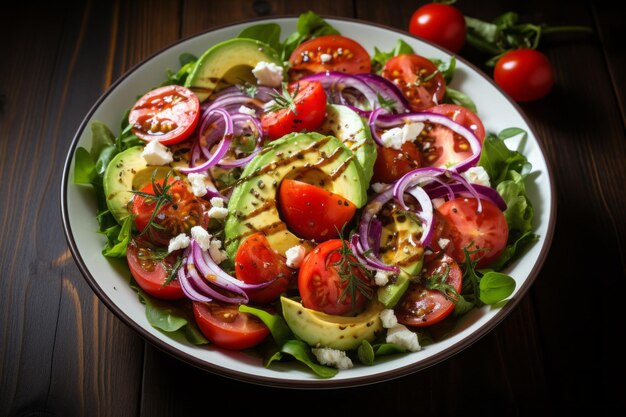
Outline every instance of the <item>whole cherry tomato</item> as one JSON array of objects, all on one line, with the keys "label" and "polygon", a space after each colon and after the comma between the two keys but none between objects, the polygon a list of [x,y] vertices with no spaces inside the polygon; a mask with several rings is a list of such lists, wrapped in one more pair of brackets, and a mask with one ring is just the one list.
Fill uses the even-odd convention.
[{"label": "whole cherry tomato", "polygon": [[546,56],[542,53],[532,49],[526,48],[511,51],[505,54],[497,61],[494,72],[494,80],[500,87],[516,101],[521,102],[526,102],[538,99],[548,94],[554,85],[554,71],[552,65]]},{"label": "whole cherry tomato", "polygon": [[409,28],[410,33],[422,38],[430,41],[455,53],[459,52],[464,44],[466,35],[466,23],[463,15],[458,9],[453,6],[439,3],[431,3],[418,8],[411,17]]}]

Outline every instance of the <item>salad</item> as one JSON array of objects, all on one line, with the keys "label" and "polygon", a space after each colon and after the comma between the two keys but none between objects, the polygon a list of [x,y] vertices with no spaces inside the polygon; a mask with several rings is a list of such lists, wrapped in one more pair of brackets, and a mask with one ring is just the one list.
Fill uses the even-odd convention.
[{"label": "salad", "polygon": [[374,364],[380,356],[417,351],[443,336],[464,313],[487,304],[499,306],[515,291],[515,280],[499,271],[521,256],[537,238],[532,229],[533,208],[525,193],[524,180],[532,168],[522,153],[506,148],[505,139],[526,133],[513,127],[495,134],[486,131],[470,98],[449,87],[455,68],[454,57],[448,63],[422,56],[400,39],[393,51],[368,53],[357,40],[346,37],[311,11],[300,16],[296,32],[280,41],[280,26],[272,22],[248,27],[235,38],[211,46],[201,57],[183,53],[179,72],[168,71],[164,84],[144,93],[122,117],[121,132],[116,137],[104,123],[92,122],[92,149],[78,148],[75,155],[75,184],[92,184],[97,198],[99,230],[106,238],[103,256],[127,259],[131,287],[137,292],[151,324],[165,332],[183,335],[190,343],[234,350],[255,349],[269,367],[276,361],[301,361],[320,377],[333,377],[340,369]]}]

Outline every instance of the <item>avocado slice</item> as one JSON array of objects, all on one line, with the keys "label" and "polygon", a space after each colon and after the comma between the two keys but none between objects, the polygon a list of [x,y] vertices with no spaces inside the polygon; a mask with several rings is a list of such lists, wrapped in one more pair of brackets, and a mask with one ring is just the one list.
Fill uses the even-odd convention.
[{"label": "avocado slice", "polygon": [[290,328],[296,336],[312,346],[320,345],[324,347],[343,350],[356,349],[364,340],[373,341],[383,328],[379,315],[384,306],[375,300],[369,304],[365,311],[354,317],[332,315],[306,308],[301,303],[285,297],[281,297],[283,315]]},{"label": "avocado slice", "polygon": [[276,51],[268,45],[257,40],[244,38],[235,38],[217,44],[208,49],[197,61],[192,71],[186,80],[185,86],[191,89],[198,97],[201,102],[205,100],[214,92],[228,85],[247,83],[256,84],[256,79],[252,73],[252,69],[261,61],[272,62],[282,67],[282,63]]},{"label": "avocado slice", "polygon": [[138,190],[150,183],[155,169],[157,170],[156,178],[162,178],[176,166],[189,164],[188,163],[182,148],[178,151],[172,146],[175,156],[175,160],[171,164],[162,166],[152,166],[148,165],[142,155],[143,149],[142,145],[128,149],[117,154],[108,165],[103,176],[103,185],[107,206],[114,217],[120,224],[130,215],[128,205],[133,195],[131,191]]},{"label": "avocado slice", "polygon": [[327,114],[326,118],[319,131],[325,134],[329,134],[338,138],[354,153],[363,170],[364,176],[364,180],[369,183],[373,175],[374,164],[377,157],[377,151],[368,126],[358,113],[346,106],[342,105],[328,104],[326,110]]},{"label": "avocado slice", "polygon": [[289,134],[270,143],[246,166],[240,178],[235,184],[228,206],[229,214],[225,226],[225,245],[227,253],[233,259],[241,240],[257,231],[264,232],[272,248],[282,255],[291,247],[304,242],[287,229],[287,225],[281,220],[276,202],[278,189],[283,178],[294,179],[318,185],[347,199],[358,207],[362,207],[367,201],[366,183],[363,179],[362,170],[353,153],[337,138],[312,132],[306,133]]},{"label": "avocado slice", "polygon": [[393,308],[405,292],[410,284],[410,278],[419,274],[423,265],[424,248],[420,243],[420,237],[422,233],[421,223],[415,218],[404,212],[395,210],[392,215],[394,221],[384,227],[381,239],[381,258],[385,263],[399,266],[400,272],[396,281],[378,289],[378,300],[387,308]]}]

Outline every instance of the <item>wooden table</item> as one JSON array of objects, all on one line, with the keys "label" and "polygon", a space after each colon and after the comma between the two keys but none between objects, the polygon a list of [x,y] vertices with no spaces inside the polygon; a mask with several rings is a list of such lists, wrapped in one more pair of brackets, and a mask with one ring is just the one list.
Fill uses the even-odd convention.
[{"label": "wooden table", "polygon": [[[195,368],[157,350],[120,321],[97,298],[76,267],[63,234],[60,212],[60,177],[70,141],[89,108],[114,80],[141,60],[181,38],[231,22],[268,15],[298,14],[313,6],[319,14],[357,18],[405,29],[411,14],[421,1],[395,0],[388,6],[377,0],[257,1],[113,1],[68,5],[51,2],[43,9],[3,8],[0,40],[0,213],[2,236],[0,243],[0,415],[119,416],[210,415],[219,403],[238,415],[263,409],[273,413],[294,413],[304,410],[336,410],[353,414],[422,415],[475,413],[526,414],[543,409],[564,413],[575,411],[606,412],[624,407],[624,349],[614,339],[624,328],[622,302],[625,292],[626,122],[626,67],[624,18],[605,2],[560,1],[460,1],[458,6],[468,15],[488,20],[508,10],[518,10],[523,20],[591,26],[594,36],[562,38],[545,43],[543,48],[556,68],[557,85],[547,98],[522,106],[537,131],[553,169],[558,205],[556,232],[548,258],[532,289],[499,327],[463,352],[431,368],[397,380],[358,388],[328,391],[296,391],[256,386],[223,378]],[[466,48],[461,54],[480,66],[484,58]]]}]

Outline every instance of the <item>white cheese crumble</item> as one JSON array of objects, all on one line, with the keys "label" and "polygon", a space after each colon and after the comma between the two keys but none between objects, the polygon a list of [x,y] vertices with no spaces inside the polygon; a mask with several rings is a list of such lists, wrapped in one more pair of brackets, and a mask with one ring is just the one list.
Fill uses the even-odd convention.
[{"label": "white cheese crumble", "polygon": [[413,142],[417,138],[424,128],[424,123],[420,122],[411,122],[406,124],[402,127],[403,141],[405,142],[409,141]]},{"label": "white cheese crumble", "polygon": [[169,149],[164,145],[162,145],[158,140],[154,140],[147,143],[141,155],[144,159],[148,165],[165,165],[173,161],[173,155]]},{"label": "white cheese crumble", "polygon": [[190,239],[186,234],[182,233],[175,237],[171,238],[169,242],[168,249],[168,253],[174,252],[174,251],[186,248],[188,247],[190,243]]},{"label": "white cheese crumble", "polygon": [[244,105],[243,105],[238,109],[239,113],[248,114],[246,115],[256,116],[256,111],[253,109]]},{"label": "white cheese crumble", "polygon": [[375,278],[375,284],[378,286],[382,287],[388,284],[389,280],[389,275],[387,272],[378,270],[380,271],[377,271],[374,278]]},{"label": "white cheese crumble", "polygon": [[287,266],[294,269],[299,268],[303,261],[306,253],[306,249],[301,245],[297,245],[288,249],[285,253],[287,258],[286,263]]},{"label": "white cheese crumble", "polygon": [[211,236],[205,229],[200,226],[195,226],[191,228],[191,236],[201,248],[201,249],[205,251],[209,249],[211,240]]},{"label": "white cheese crumble", "polygon": [[320,59],[322,63],[326,63],[332,60],[332,55],[324,53],[320,55]]},{"label": "white cheese crumble", "polygon": [[401,324],[397,324],[388,330],[386,338],[386,342],[395,344],[409,351],[414,352],[421,350],[421,347],[419,343],[417,334],[408,329],[407,327]]},{"label": "white cheese crumble", "polygon": [[207,188],[210,181],[207,175],[203,173],[190,173],[187,177],[191,185],[193,194],[198,197],[204,196],[207,192]]},{"label": "white cheese crumble", "polygon": [[213,239],[215,240],[211,240],[209,248],[209,254],[214,261],[218,264],[222,263],[222,262],[228,258],[227,253],[223,250],[221,250],[222,242],[219,240]]},{"label": "white cheese crumble", "polygon": [[353,367],[352,360],[347,356],[345,351],[334,349],[322,347],[320,348],[312,348],[312,351],[321,365],[330,366],[336,367],[336,368],[341,370],[345,369],[349,369]]},{"label": "white cheese crumble", "polygon": [[392,328],[398,324],[397,318],[394,313],[393,309],[384,309],[379,314],[382,324],[383,327],[388,329]]},{"label": "white cheese crumble", "polygon": [[445,249],[450,242],[450,240],[446,238],[439,238],[437,242],[439,246],[441,249]]},{"label": "white cheese crumble", "polygon": [[252,71],[253,74],[257,79],[259,85],[264,85],[272,87],[279,87],[283,80],[283,68],[271,62],[259,61],[255,67]]},{"label": "white cheese crumble", "polygon": [[400,150],[403,144],[407,142],[414,142],[419,134],[420,134],[424,127],[424,123],[420,122],[411,122],[405,124],[402,128],[398,127],[387,130],[381,135],[381,139],[385,147],[389,147],[398,150]]},{"label": "white cheese crumble", "polygon": [[217,220],[225,219],[228,215],[228,209],[226,208],[213,206],[209,209],[208,214],[210,218],[219,219]]},{"label": "white cheese crumble", "polygon": [[370,186],[373,190],[373,191],[379,194],[385,191],[390,188],[390,185],[389,184],[381,183],[374,183]]},{"label": "white cheese crumble", "polygon": [[467,171],[462,173],[463,177],[467,179],[471,183],[477,184],[490,187],[490,179],[488,174],[482,166],[470,167]]},{"label": "white cheese crumble", "polygon": [[222,198],[218,197],[212,197],[210,200],[211,205],[214,207],[223,208],[224,206],[224,201]]}]

